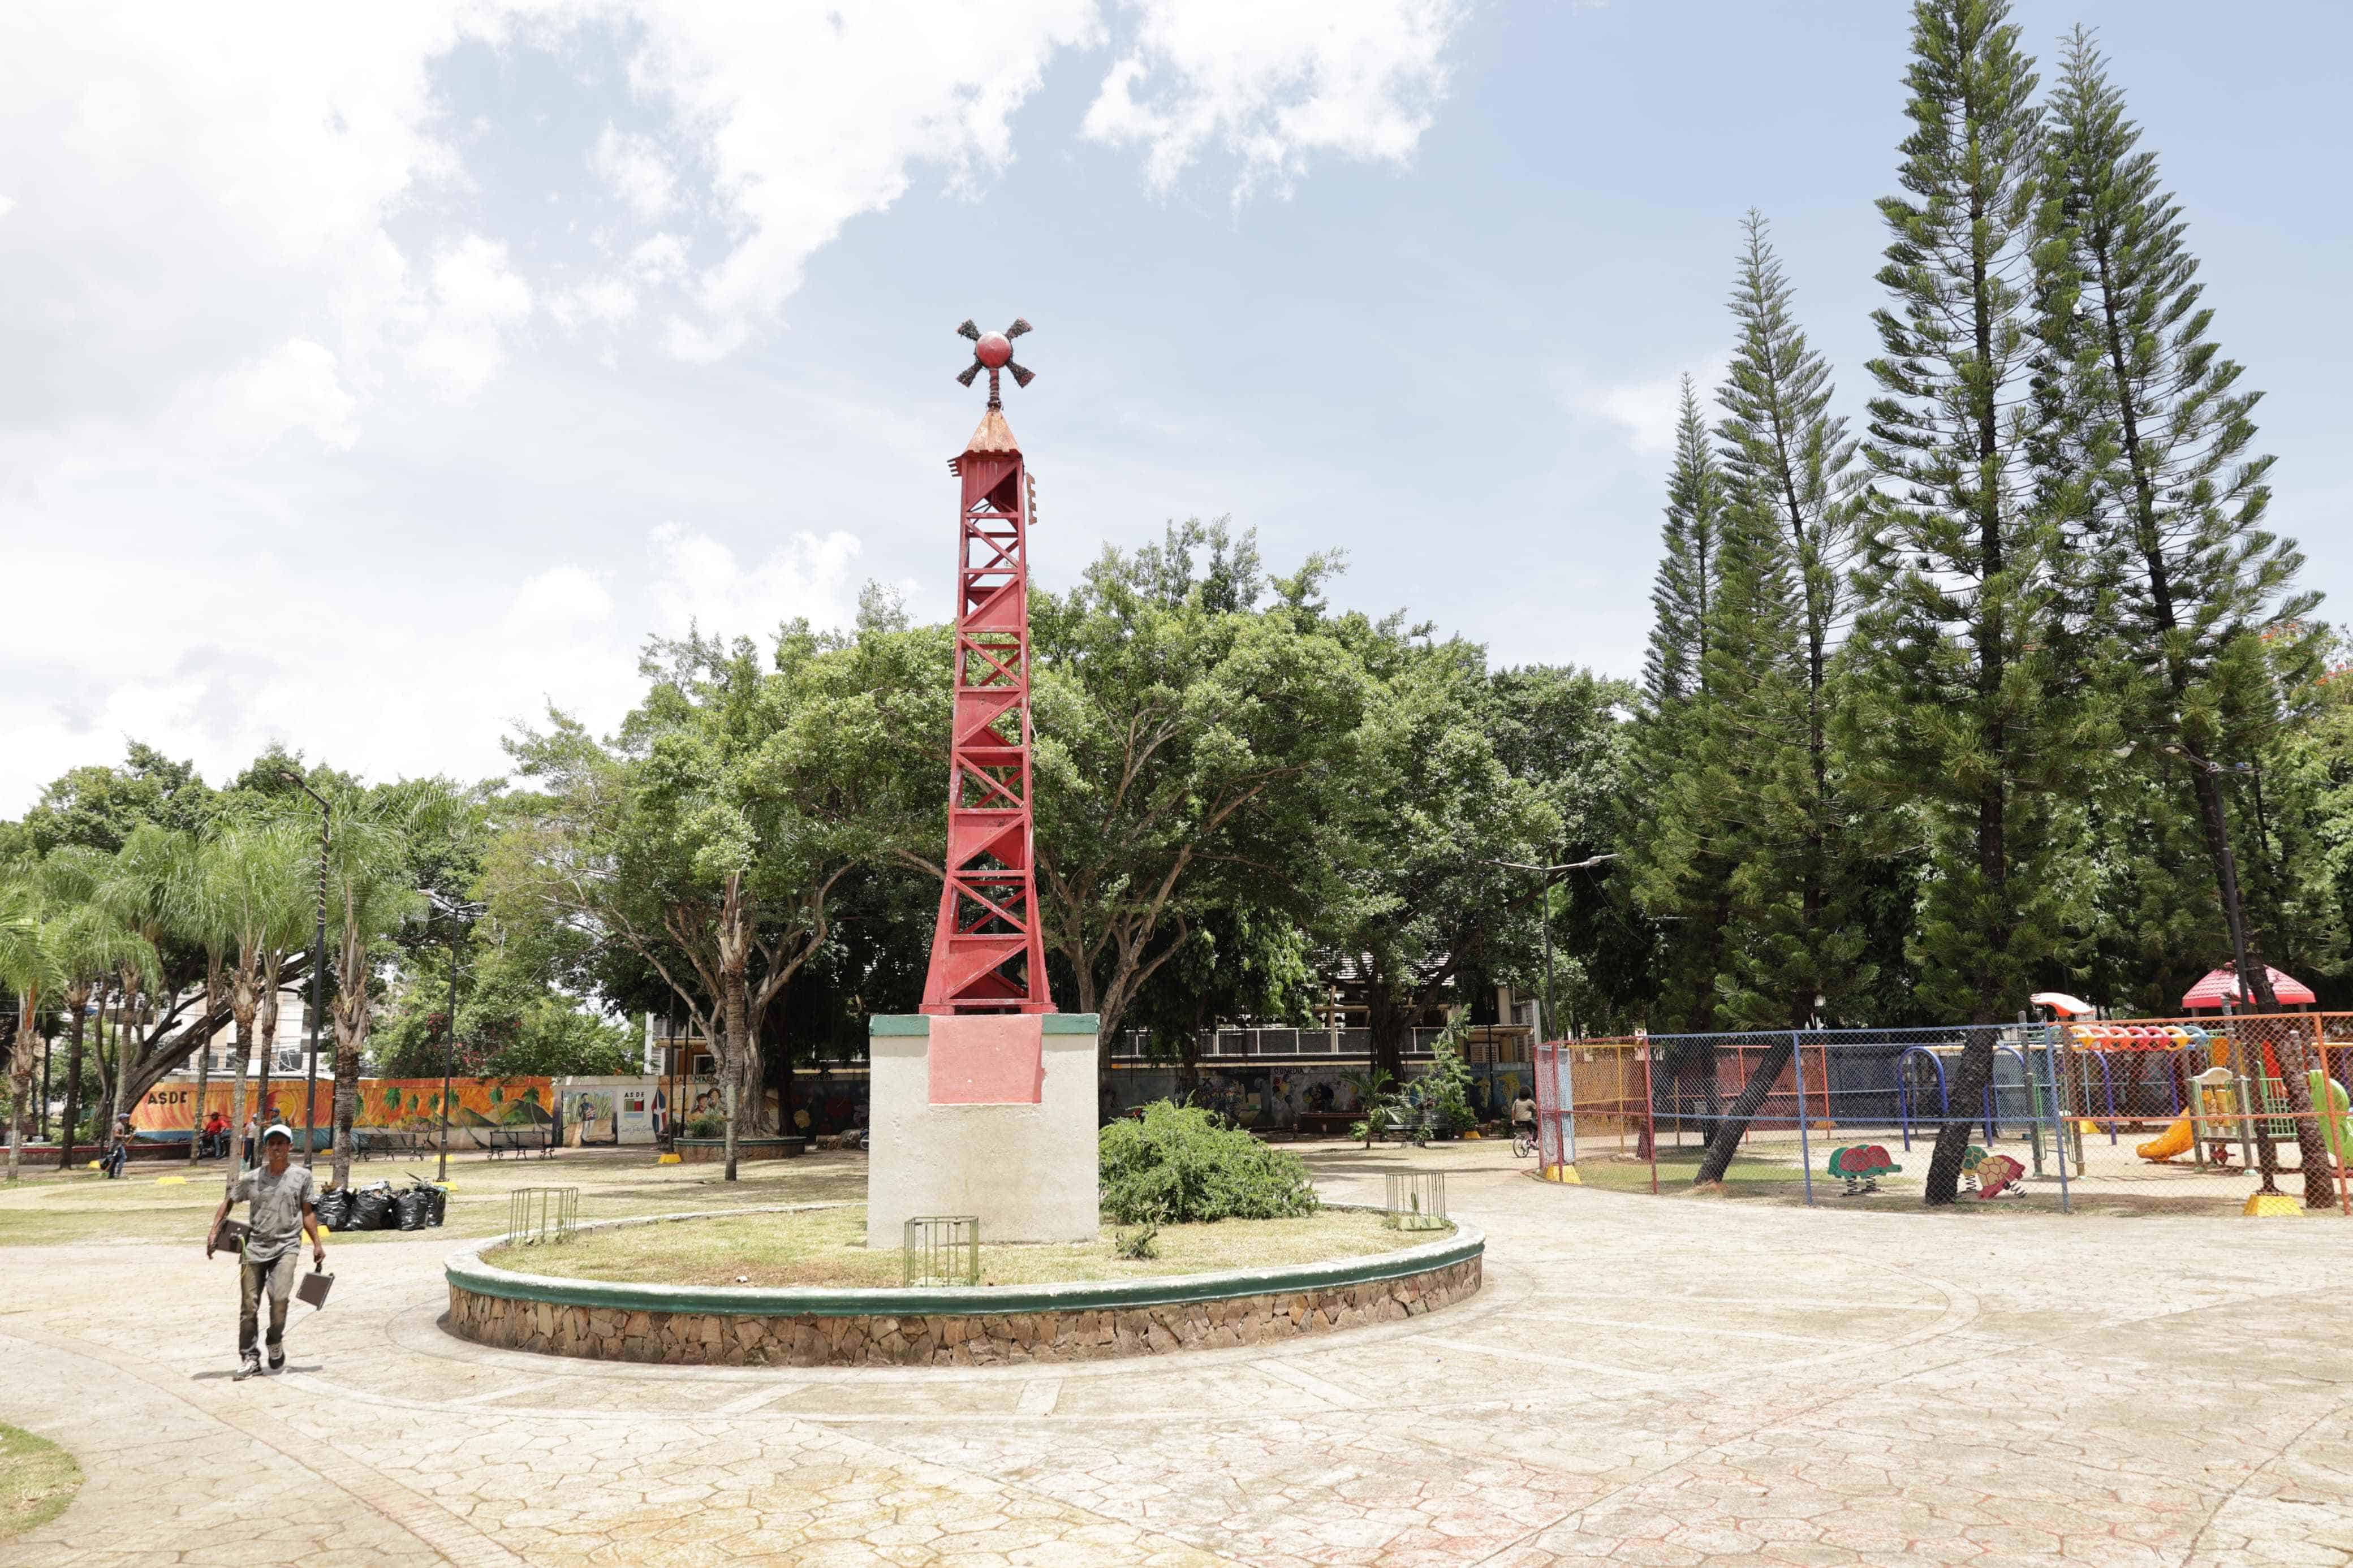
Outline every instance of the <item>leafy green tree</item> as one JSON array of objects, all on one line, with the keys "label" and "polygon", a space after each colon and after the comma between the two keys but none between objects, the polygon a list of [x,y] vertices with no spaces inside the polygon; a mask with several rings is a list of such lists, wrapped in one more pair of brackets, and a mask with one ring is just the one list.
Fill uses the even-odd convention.
[{"label": "leafy green tree", "polygon": [[189,762],[175,762],[151,747],[132,740],[122,766],[87,765],[71,770],[45,787],[37,804],[25,816],[21,829],[37,857],[62,846],[78,845],[112,854],[122,848],[135,828],[143,824],[190,836],[205,826],[213,809],[213,795]]},{"label": "leafy green tree", "polygon": [[[2151,739],[2146,763],[2171,773],[2194,802],[2217,896],[2227,915],[2243,909],[2220,761],[2246,742],[2245,729],[2277,727],[2262,633],[2308,613],[2319,595],[2295,588],[2301,552],[2263,528],[2273,458],[2253,453],[2255,393],[2241,387],[2242,366],[2220,354],[2181,215],[2087,31],[2078,26],[2069,39],[2044,155],[2043,334],[2059,363],[2055,401],[2083,473],[2093,544],[2116,563],[2128,733]],[[2316,1121],[2299,1121],[2308,1207],[2334,1203],[2327,1152]],[[2263,1011],[2275,1010],[2256,921],[2244,926],[2249,988]],[[2295,1110],[2309,1110],[2300,1047],[2290,1046],[2283,1077]]]},{"label": "leafy green tree", "polygon": [[[1357,656],[1316,596],[1335,563],[1312,557],[1294,576],[1271,584],[1275,602],[1262,611],[1254,543],[1213,526],[1171,525],[1162,545],[1130,553],[1108,547],[1068,595],[1032,589],[1037,859],[1048,953],[1071,981],[1061,1004],[1098,1015],[1106,1038],[1116,1034],[1142,988],[1186,950],[1206,910],[1228,907],[1282,912],[1304,923],[1327,899],[1336,861],[1330,824],[1360,770],[1371,684]],[[1203,544],[1210,555],[1205,571],[1194,565]]]},{"label": "leafy green tree", "polygon": [[564,714],[511,744],[522,773],[542,784],[543,799],[518,813],[486,873],[494,913],[515,918],[535,908],[550,921],[625,948],[657,973],[719,1045],[721,1071],[737,1103],[729,1136],[753,1130],[761,1107],[754,1030],[775,999],[829,939],[833,892],[854,869],[903,854],[917,833],[944,837],[944,811],[933,807],[916,826],[907,771],[931,759],[907,739],[902,719],[938,687],[934,708],[945,724],[944,641],[873,624],[848,641],[786,626],[769,671],[749,645],[700,638],[651,645],[643,668],[651,686],[612,743],[600,742]]},{"label": "leafy green tree", "polygon": [[1499,759],[1490,731],[1493,709],[1482,647],[1457,639],[1437,642],[1393,619],[1348,628],[1366,670],[1378,681],[1378,708],[1367,717],[1368,763],[1345,802],[1347,897],[1326,906],[1324,921],[1332,946],[1363,964],[1374,1066],[1401,1078],[1405,1047],[1417,1018],[1443,1001],[1461,999],[1473,978],[1521,967],[1537,942],[1544,884],[1493,862],[1533,864],[1561,838],[1562,816],[1533,781],[1514,776]]},{"label": "leafy green tree", "polygon": [[[1893,235],[1880,279],[1895,301],[1873,315],[1885,353],[1871,365],[1883,395],[1873,401],[1869,458],[1883,485],[1866,516],[1855,650],[1867,670],[1845,715],[1860,757],[1857,784],[1873,805],[1917,804],[1932,864],[1916,930],[1923,996],[1947,1014],[1987,1025],[2012,1016],[2067,942],[2065,882],[2056,860],[2055,794],[2082,786],[2086,771],[2054,645],[2062,630],[2054,581],[2058,523],[2036,500],[2026,466],[2036,418],[2026,384],[2034,361],[2032,246],[2042,135],[2033,75],[2003,0],[1917,0],[1899,194],[1878,204]],[[1925,1185],[1927,1203],[1952,1202],[1969,1134],[1965,1118],[1941,1130]],[[1973,1108],[1992,1074],[1990,1036],[1978,1037],[1958,1059],[1951,1103]]]}]

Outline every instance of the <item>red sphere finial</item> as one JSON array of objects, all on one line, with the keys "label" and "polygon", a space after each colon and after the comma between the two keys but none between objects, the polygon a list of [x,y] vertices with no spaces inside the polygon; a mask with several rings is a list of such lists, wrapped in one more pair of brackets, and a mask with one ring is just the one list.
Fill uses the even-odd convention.
[{"label": "red sphere finial", "polygon": [[974,363],[956,378],[960,384],[968,386],[984,369],[989,376],[989,408],[1001,408],[998,381],[1000,371],[1009,371],[1018,386],[1027,386],[1034,377],[1030,372],[1013,360],[1011,341],[1033,330],[1025,319],[1017,318],[1005,331],[982,333],[970,319],[960,325],[956,332],[975,343]]}]

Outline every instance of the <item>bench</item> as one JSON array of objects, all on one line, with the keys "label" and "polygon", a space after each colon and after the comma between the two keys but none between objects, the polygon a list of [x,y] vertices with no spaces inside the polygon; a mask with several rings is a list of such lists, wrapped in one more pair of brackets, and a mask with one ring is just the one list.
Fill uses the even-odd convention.
[{"label": "bench", "polygon": [[364,1160],[381,1154],[399,1154],[420,1158],[438,1147],[428,1133],[413,1129],[375,1128],[353,1128],[353,1132],[354,1155]]},{"label": "bench", "polygon": [[544,1127],[492,1127],[482,1130],[491,1156],[494,1161],[503,1152],[510,1152],[519,1158],[527,1151],[535,1147],[543,1159],[552,1157],[554,1147],[552,1124]]}]

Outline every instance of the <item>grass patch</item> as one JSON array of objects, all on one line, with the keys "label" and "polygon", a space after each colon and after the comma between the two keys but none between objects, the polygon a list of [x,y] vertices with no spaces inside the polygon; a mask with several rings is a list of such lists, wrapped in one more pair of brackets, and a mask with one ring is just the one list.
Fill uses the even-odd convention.
[{"label": "grass patch", "polygon": [[[564,1244],[494,1249],[484,1260],[516,1272],[587,1279],[695,1285],[899,1287],[904,1279],[899,1248],[868,1249],[862,1204],[825,1210],[676,1222],[589,1232]],[[1148,1259],[1120,1258],[1113,1229],[1086,1244],[990,1244],[983,1233],[980,1261],[984,1284],[1027,1284],[1176,1275],[1291,1265],[1389,1252],[1439,1238],[1439,1233],[1390,1231],[1377,1213],[1327,1210],[1304,1217],[1162,1226],[1153,1239],[1157,1254]]]},{"label": "grass patch", "polygon": [[[578,1185],[581,1219],[589,1221],[687,1211],[863,1197],[867,1165],[862,1152],[815,1152],[799,1159],[744,1164],[739,1183],[726,1184],[715,1164],[656,1165],[651,1149],[608,1152],[565,1151],[552,1160],[490,1160],[477,1153],[452,1158],[449,1177],[455,1184],[443,1227],[418,1232],[344,1232],[328,1236],[330,1254],[341,1247],[488,1237],[507,1229],[509,1194],[519,1185]],[[221,1194],[224,1169],[217,1163],[203,1166],[183,1184],[157,1184],[156,1175],[187,1173],[183,1164],[160,1169],[133,1163],[123,1177],[111,1182],[94,1173],[47,1173],[0,1187],[0,1247],[179,1243],[201,1249],[207,1222]],[[369,1161],[352,1167],[355,1185],[387,1178],[404,1187],[409,1173],[432,1175],[434,1163]],[[323,1183],[330,1171],[323,1160],[319,1170]]]},{"label": "grass patch", "polygon": [[6,1541],[49,1521],[65,1510],[83,1482],[82,1473],[71,1455],[55,1444],[16,1427],[0,1424],[0,1541]]},{"label": "grass patch", "polygon": [[[1736,1156],[1725,1176],[1725,1192],[1736,1195],[1772,1195],[1785,1184],[1801,1187],[1802,1176],[1793,1163]],[[1608,1191],[1649,1193],[1652,1169],[1648,1162],[1611,1155],[1579,1160],[1577,1169],[1582,1184]],[[1691,1187],[1700,1164],[1700,1150],[1662,1151],[1657,1162],[1658,1187],[1662,1195]]]}]

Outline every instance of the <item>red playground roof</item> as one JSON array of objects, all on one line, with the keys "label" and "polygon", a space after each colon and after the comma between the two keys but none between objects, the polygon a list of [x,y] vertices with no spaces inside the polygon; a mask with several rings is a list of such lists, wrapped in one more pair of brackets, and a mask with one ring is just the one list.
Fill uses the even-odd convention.
[{"label": "red playground roof", "polygon": [[[2235,968],[2225,967],[2213,970],[2183,995],[2182,1004],[2188,1010],[2220,1008],[2226,1004],[2241,1007],[2249,999],[2242,995]],[[2302,983],[2274,968],[2265,967],[2275,997],[2282,1005],[2309,1005],[2316,1003],[2316,995]]]}]

